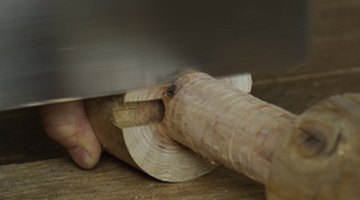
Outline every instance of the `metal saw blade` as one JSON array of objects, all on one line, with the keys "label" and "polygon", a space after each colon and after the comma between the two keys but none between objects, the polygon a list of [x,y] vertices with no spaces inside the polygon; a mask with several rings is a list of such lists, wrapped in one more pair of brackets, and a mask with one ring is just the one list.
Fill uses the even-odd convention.
[{"label": "metal saw blade", "polygon": [[293,66],[303,63],[306,59],[307,17],[307,0],[280,0],[276,1],[260,0],[231,0],[227,1],[203,0],[105,0],[101,1],[89,0],[54,0],[50,1],[34,0],[1,0],[0,5],[0,110],[44,104],[75,99],[120,93],[130,89],[162,83],[185,69],[196,69],[215,75],[223,75],[265,69],[269,69]]}]

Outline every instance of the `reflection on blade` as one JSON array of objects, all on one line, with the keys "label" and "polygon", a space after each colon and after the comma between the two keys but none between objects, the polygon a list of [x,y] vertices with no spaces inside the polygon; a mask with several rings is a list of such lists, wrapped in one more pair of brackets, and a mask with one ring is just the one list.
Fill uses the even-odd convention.
[{"label": "reflection on blade", "polygon": [[307,2],[303,0],[281,0],[277,1],[257,0],[231,0],[224,2],[212,0],[152,0],[105,0],[101,1],[89,0],[80,0],[76,1],[64,0],[43,1],[39,0],[1,0],[0,5],[0,110],[66,100],[119,93],[129,89],[152,85],[167,81],[177,73],[189,68],[197,69],[215,75],[220,75],[280,67],[294,66],[304,62],[306,57],[306,22]]}]

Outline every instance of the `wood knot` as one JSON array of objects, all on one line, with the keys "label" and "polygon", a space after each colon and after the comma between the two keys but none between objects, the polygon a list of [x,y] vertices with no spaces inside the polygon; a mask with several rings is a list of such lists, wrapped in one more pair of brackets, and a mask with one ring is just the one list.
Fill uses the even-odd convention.
[{"label": "wood knot", "polygon": [[317,122],[311,121],[307,121],[301,123],[297,132],[294,136],[294,141],[298,151],[302,156],[310,158],[320,155],[330,154],[334,152],[337,146],[340,136],[338,132],[333,130],[330,126]]},{"label": "wood knot", "polygon": [[306,157],[313,157],[320,154],[325,149],[326,145],[326,139],[322,133],[316,130],[302,130],[297,134],[296,141],[296,145],[300,153]]},{"label": "wood knot", "polygon": [[165,92],[165,96],[168,98],[173,98],[171,97],[175,96],[177,90],[177,86],[174,84],[172,84]]}]

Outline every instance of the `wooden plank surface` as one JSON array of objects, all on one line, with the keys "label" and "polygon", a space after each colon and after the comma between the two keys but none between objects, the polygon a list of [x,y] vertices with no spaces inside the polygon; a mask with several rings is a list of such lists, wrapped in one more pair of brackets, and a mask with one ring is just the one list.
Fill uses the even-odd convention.
[{"label": "wooden plank surface", "polygon": [[91,199],[107,200],[108,199],[163,199],[186,200],[209,199],[213,200],[228,199],[257,200],[264,199],[264,187],[249,179],[223,168],[221,168],[206,176],[190,182],[180,183],[163,183],[155,180],[120,162],[104,157],[100,164],[93,170],[87,171],[79,169],[68,160],[64,159],[56,159],[34,162],[23,164],[16,164],[0,166],[0,199],[61,199],[68,200]]},{"label": "wooden plank surface", "polygon": [[284,108],[296,114],[299,114],[317,102],[332,95],[341,94],[351,92],[360,92],[360,67],[358,72],[354,72],[345,74],[326,76],[326,72],[316,74],[312,73],[306,74],[272,78],[271,82],[263,83],[260,81],[253,83],[255,84],[252,92],[255,96]]}]

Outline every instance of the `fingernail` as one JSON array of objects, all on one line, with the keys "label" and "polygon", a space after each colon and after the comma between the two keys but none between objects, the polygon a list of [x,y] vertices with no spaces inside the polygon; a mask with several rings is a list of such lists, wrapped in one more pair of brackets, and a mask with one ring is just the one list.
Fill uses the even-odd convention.
[{"label": "fingernail", "polygon": [[79,165],[82,168],[86,169],[90,169],[94,167],[95,166],[95,162],[94,161],[91,157],[86,150],[81,147],[76,147],[72,149],[69,152],[71,156],[75,163]]}]

